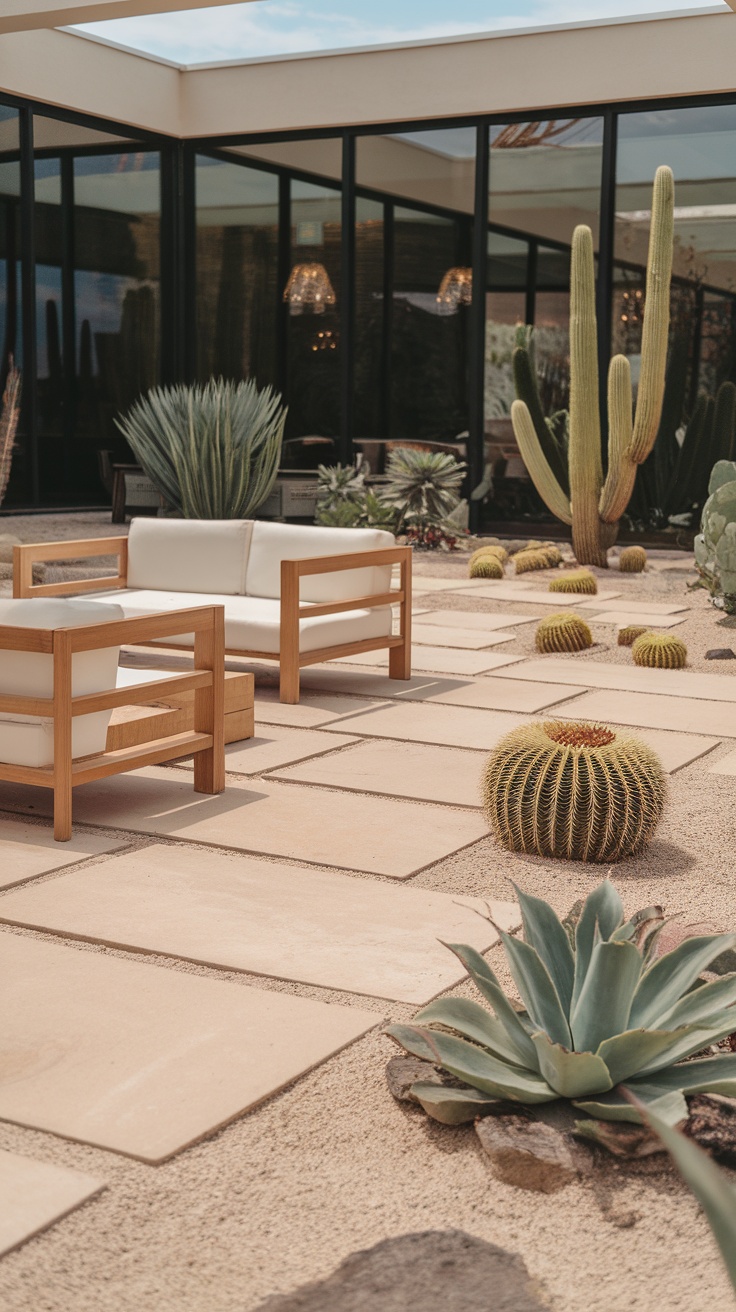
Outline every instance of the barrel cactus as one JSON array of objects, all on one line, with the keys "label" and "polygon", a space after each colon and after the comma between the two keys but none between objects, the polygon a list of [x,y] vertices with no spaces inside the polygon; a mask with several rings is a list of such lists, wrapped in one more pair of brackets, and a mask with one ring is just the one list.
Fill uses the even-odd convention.
[{"label": "barrel cactus", "polygon": [[591,647],[593,643],[591,631],[586,622],[572,612],[559,612],[543,619],[537,627],[535,638],[537,650],[543,653],[580,651]]},{"label": "barrel cactus", "polygon": [[557,548],[543,546],[538,548],[531,549],[527,548],[515,554],[512,558],[515,566],[515,571],[517,575],[525,572],[553,568],[561,562],[562,557]]},{"label": "barrel cactus", "polygon": [[645,570],[647,563],[647,553],[642,547],[634,545],[623,549],[620,554],[619,559],[619,568],[621,572],[639,573]]},{"label": "barrel cactus", "polygon": [[[524,1009],[518,1012],[485,959],[469,945],[447,944],[468,972],[487,1008],[472,999],[445,996],[421,1010],[410,1024],[392,1024],[385,1032],[408,1053],[441,1068],[455,1078],[453,1086],[419,1080],[410,1087],[410,1095],[434,1120],[458,1125],[499,1109],[499,1101],[531,1106],[564,1099],[597,1120],[640,1122],[647,1109],[672,1126],[688,1117],[686,1096],[709,1091],[736,1097],[736,1054],[728,1052],[687,1060],[731,1034],[736,1024],[736,975],[724,975],[702,985],[698,977],[719,956],[736,945],[736,934],[698,936],[655,960],[654,944],[665,917],[660,907],[648,907],[626,920],[620,896],[607,879],[561,921],[549,903],[515,889],[522,915],[524,940],[497,930]],[[595,1133],[596,1120],[578,1121],[578,1131]]]},{"label": "barrel cactus", "polygon": [[627,625],[619,629],[618,634],[618,645],[628,647],[632,647],[637,638],[649,631],[646,626]]},{"label": "barrel cactus", "polygon": [[660,819],[666,798],[666,783],[663,768],[654,751],[634,737],[599,724],[550,721],[519,726],[501,739],[487,760],[482,783],[484,810],[493,834],[508,850],[536,855],[589,862],[614,862],[640,851],[650,839]]},{"label": "barrel cactus", "polygon": [[503,564],[507,562],[509,554],[505,547],[500,544],[489,544],[481,547],[472,553],[469,560],[470,565],[483,556],[489,555],[494,556]]},{"label": "barrel cactus", "polygon": [[632,656],[635,664],[645,667],[667,669],[683,669],[687,662],[687,648],[683,641],[671,634],[647,631],[636,639],[632,647]]},{"label": "barrel cactus", "polygon": [[568,572],[550,581],[548,590],[554,592],[560,592],[595,595],[598,590],[596,577],[589,571],[584,569],[580,569]]},{"label": "barrel cactus", "polygon": [[473,562],[470,563],[469,570],[469,578],[475,578],[504,579],[504,569],[503,565],[497,557],[493,555],[487,554],[482,555]]}]

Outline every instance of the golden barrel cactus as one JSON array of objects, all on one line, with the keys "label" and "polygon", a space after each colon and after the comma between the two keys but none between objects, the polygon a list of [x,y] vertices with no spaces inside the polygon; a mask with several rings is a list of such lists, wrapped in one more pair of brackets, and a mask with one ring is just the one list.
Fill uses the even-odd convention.
[{"label": "golden barrel cactus", "polygon": [[487,760],[482,783],[484,809],[492,833],[507,850],[541,856],[590,862],[614,862],[640,851],[650,839],[660,819],[666,798],[666,776],[658,756],[646,745],[634,737],[599,724],[553,721],[532,723],[513,730],[500,741]]},{"label": "golden barrel cactus", "polygon": [[619,559],[619,571],[624,572],[636,573],[645,571],[647,563],[647,556],[646,551],[642,547],[634,545],[623,549],[620,554]]},{"label": "golden barrel cactus", "polygon": [[647,631],[636,639],[632,647],[633,660],[637,665],[651,668],[672,669],[683,669],[687,662],[687,648],[683,641],[671,634]]},{"label": "golden barrel cactus", "polygon": [[570,571],[549,582],[549,591],[584,594],[596,594],[598,590],[597,581],[594,575],[586,569],[579,569]]},{"label": "golden barrel cactus", "polygon": [[628,647],[632,647],[637,638],[650,631],[646,626],[627,625],[619,629],[618,634],[618,645]]},{"label": "golden barrel cactus", "polygon": [[509,557],[508,551],[500,544],[489,544],[481,547],[472,553],[469,560],[469,564],[472,565],[478,559],[486,555],[490,555],[494,556],[504,565]]},{"label": "golden barrel cactus", "polygon": [[591,647],[593,643],[592,632],[583,619],[570,612],[558,612],[542,620],[537,627],[535,638],[537,650],[544,653],[557,652],[572,652],[584,650]]},{"label": "golden barrel cactus", "polygon": [[503,565],[497,557],[489,554],[479,556],[475,561],[470,563],[469,570],[469,578],[475,578],[504,579],[504,569]]},{"label": "golden barrel cactus", "polygon": [[527,548],[515,554],[513,558],[516,574],[537,570],[552,568],[559,564],[562,558],[558,548],[543,546],[535,549]]}]

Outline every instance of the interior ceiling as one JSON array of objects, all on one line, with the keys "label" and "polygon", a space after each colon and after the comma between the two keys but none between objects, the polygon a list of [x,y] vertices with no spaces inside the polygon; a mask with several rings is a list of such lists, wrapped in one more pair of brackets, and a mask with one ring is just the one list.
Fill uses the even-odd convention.
[{"label": "interior ceiling", "polygon": [[18,32],[115,19],[240,3],[245,0],[2,0],[0,16],[0,33]]}]

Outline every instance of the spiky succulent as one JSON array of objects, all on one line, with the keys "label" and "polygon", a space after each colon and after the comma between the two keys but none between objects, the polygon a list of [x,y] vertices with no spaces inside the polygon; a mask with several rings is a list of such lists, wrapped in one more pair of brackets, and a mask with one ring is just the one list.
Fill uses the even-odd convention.
[{"label": "spiky succulent", "polygon": [[469,559],[469,565],[471,565],[478,559],[484,556],[490,555],[496,558],[504,565],[509,558],[508,550],[499,544],[490,544],[481,547],[472,553]]},{"label": "spiky succulent", "polygon": [[538,570],[553,568],[561,562],[561,556],[557,548],[542,547],[533,549],[526,549],[513,555],[516,574]]},{"label": "spiky succulent", "polygon": [[590,628],[581,618],[570,612],[559,612],[542,619],[537,628],[535,637],[536,649],[543,653],[580,651],[592,647],[593,640]]},{"label": "spiky succulent", "polygon": [[653,668],[681,669],[687,664],[687,648],[683,641],[671,634],[647,631],[636,639],[632,647],[632,658],[637,665]]},{"label": "spiky succulent", "polygon": [[571,593],[586,594],[596,594],[598,590],[597,581],[594,575],[586,569],[579,569],[570,571],[550,581],[548,590]]},{"label": "spiky succulent", "polygon": [[634,737],[599,724],[551,721],[526,723],[506,734],[495,746],[486,763],[482,785],[484,807],[489,826],[499,842],[511,851],[586,862],[613,862],[642,850],[660,820],[666,796],[666,782],[662,764],[652,749]]},{"label": "spiky succulent", "polygon": [[500,560],[495,556],[489,554],[483,555],[474,561],[471,561],[469,568],[469,578],[479,578],[502,579],[505,577],[504,567]]},{"label": "spiky succulent", "polygon": [[635,545],[623,549],[620,554],[619,559],[619,568],[621,572],[628,572],[637,573],[645,570],[647,563],[647,555],[645,550],[639,546]]},{"label": "spiky succulent", "polygon": [[386,471],[389,479],[382,494],[385,502],[395,507],[398,512],[400,527],[404,522],[441,527],[459,503],[459,492],[466,466],[448,453],[433,451],[424,451],[408,447],[395,450],[390,454]]},{"label": "spiky succulent", "polygon": [[637,638],[649,631],[646,626],[627,625],[619,629],[618,634],[618,645],[631,647]]},{"label": "spiky succulent", "polygon": [[580,1110],[600,1119],[641,1122],[641,1111],[625,1096],[630,1093],[668,1125],[676,1124],[688,1115],[685,1095],[708,1091],[736,1096],[736,1054],[724,1053],[690,1061],[686,1059],[731,1034],[736,1027],[736,973],[703,984],[698,977],[720,954],[736,945],[736,933],[690,938],[668,953],[655,958],[657,934],[664,922],[661,908],[649,907],[626,921],[620,895],[607,879],[563,923],[548,903],[516,889],[522,915],[524,941],[497,929],[524,1010],[517,1011],[484,958],[468,945],[447,945],[462,962],[491,1011],[474,1001],[456,997],[437,1000],[419,1012],[411,1024],[390,1025],[386,1032],[406,1051],[442,1068],[466,1087],[453,1087],[420,1081],[411,1086],[411,1094],[435,1120],[456,1125],[493,1110],[498,1100],[532,1105],[568,1098]]}]

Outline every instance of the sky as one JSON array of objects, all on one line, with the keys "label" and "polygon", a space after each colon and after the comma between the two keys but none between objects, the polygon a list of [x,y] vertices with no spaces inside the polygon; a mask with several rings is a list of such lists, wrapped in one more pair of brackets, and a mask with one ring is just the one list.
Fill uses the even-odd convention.
[{"label": "sky", "polygon": [[251,0],[247,3],[173,14],[154,15],[85,25],[78,29],[185,64],[435,38],[506,28],[697,8],[728,8],[724,0],[452,0],[451,5],[445,0]]}]

